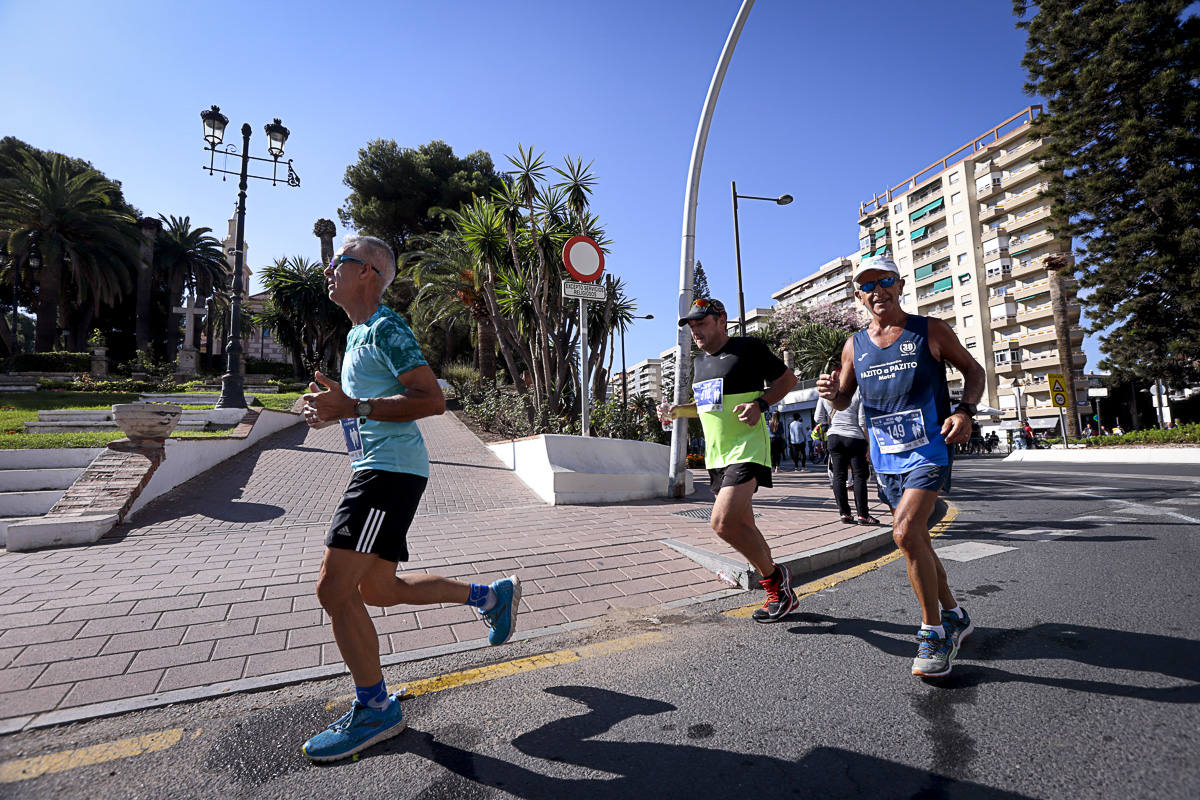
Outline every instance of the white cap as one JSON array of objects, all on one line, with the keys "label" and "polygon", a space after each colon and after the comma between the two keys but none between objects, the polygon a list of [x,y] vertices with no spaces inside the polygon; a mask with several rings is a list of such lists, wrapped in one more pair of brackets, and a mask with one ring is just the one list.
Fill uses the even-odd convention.
[{"label": "white cap", "polygon": [[899,275],[899,269],[892,259],[886,255],[879,256],[871,256],[863,258],[859,266],[854,275],[853,282],[858,283],[861,276],[868,271],[875,270],[893,273]]}]

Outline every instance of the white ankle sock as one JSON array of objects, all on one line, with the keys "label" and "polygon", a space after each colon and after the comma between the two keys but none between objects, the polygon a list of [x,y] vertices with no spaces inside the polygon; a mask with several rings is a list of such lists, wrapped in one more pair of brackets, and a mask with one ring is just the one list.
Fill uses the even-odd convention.
[{"label": "white ankle sock", "polygon": [[963,612],[960,606],[956,605],[955,607],[944,610],[948,613],[953,613],[960,621],[963,617]]},{"label": "white ankle sock", "polygon": [[922,623],[921,628],[922,631],[928,630],[933,632],[939,636],[939,638],[945,638],[946,634],[942,625],[930,625]]}]

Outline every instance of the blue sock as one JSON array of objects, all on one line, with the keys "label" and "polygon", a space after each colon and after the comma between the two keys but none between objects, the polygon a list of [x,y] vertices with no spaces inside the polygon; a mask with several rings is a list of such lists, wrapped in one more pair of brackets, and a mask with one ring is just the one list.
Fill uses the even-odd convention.
[{"label": "blue sock", "polygon": [[489,610],[494,607],[497,601],[494,590],[488,585],[471,583],[469,596],[466,602],[467,605],[475,607],[485,611]]},{"label": "blue sock", "polygon": [[385,681],[383,680],[373,686],[365,687],[355,686],[357,700],[360,704],[376,710],[381,710],[387,708],[390,701],[386,688]]}]

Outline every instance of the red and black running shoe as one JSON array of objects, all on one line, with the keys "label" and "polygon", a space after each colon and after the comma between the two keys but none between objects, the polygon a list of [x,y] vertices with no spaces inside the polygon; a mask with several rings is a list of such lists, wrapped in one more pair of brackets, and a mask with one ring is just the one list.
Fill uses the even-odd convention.
[{"label": "red and black running shoe", "polygon": [[779,577],[775,579],[768,577],[759,581],[766,593],[766,600],[763,607],[755,611],[752,616],[753,620],[760,623],[766,623],[777,622],[797,608],[800,602],[791,586],[791,578],[790,571],[785,565],[777,564],[776,569]]}]

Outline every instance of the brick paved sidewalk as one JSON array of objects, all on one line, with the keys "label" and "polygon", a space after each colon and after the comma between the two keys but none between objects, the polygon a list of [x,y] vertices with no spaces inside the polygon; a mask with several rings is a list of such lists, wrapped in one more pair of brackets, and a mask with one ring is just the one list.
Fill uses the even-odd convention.
[{"label": "brick paved sidewalk", "polygon": [[[0,555],[0,600],[6,609],[0,635],[0,732],[284,681],[338,674],[343,668],[314,588],[327,522],[350,476],[338,428],[313,431],[298,426],[275,435],[153,502],[134,520],[92,546]],[[687,501],[647,501],[615,506],[546,506],[510,472],[451,414],[420,422],[431,454],[431,480],[408,538],[412,560],[402,568],[486,582],[516,571],[524,585],[519,630],[526,633],[580,623],[614,609],[650,606],[704,596],[725,588],[706,570],[665,543],[668,539],[730,558],[737,556],[699,519],[677,515],[680,511],[706,509],[712,500],[705,485]],[[848,539],[865,530],[839,523],[823,472],[777,474],[775,488],[758,492],[759,523],[779,559]],[[471,609],[459,605],[373,609],[385,663],[393,664],[449,648],[465,649],[485,644],[486,629]],[[387,669],[391,681],[402,678],[402,667]]]}]

